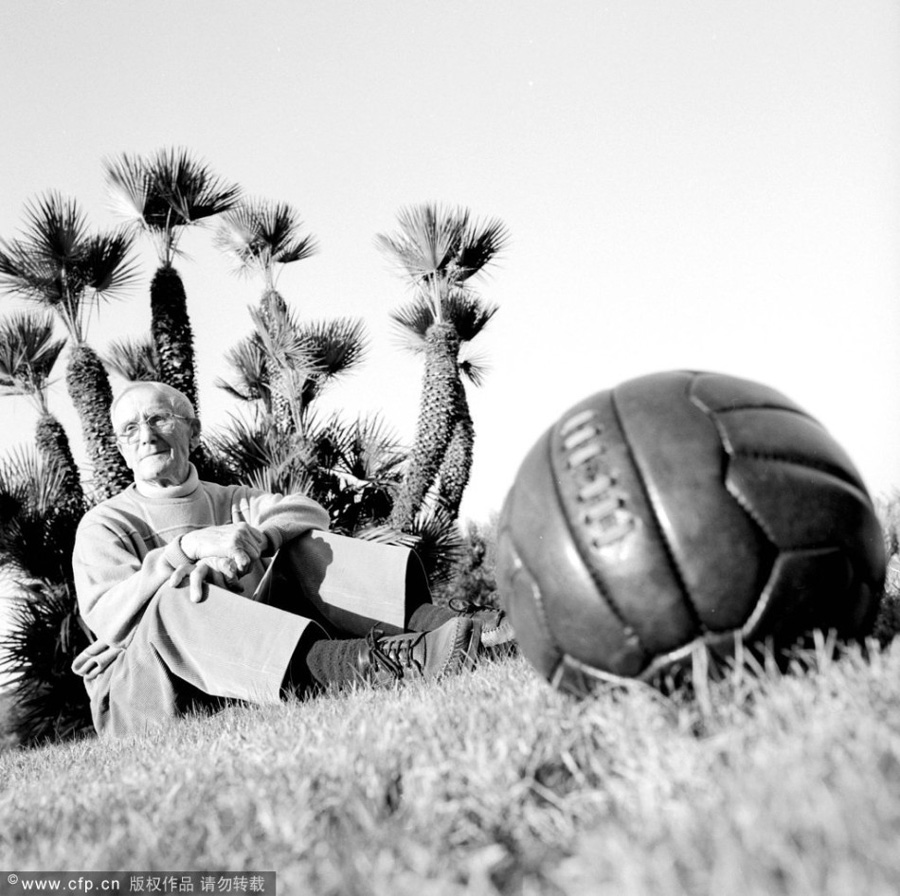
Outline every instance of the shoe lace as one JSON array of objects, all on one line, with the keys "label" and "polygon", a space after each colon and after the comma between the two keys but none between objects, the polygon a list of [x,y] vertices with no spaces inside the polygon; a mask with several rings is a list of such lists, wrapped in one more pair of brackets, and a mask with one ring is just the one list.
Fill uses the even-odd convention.
[{"label": "shoe lace", "polygon": [[386,637],[380,628],[374,627],[366,634],[366,643],[372,660],[379,669],[388,673],[398,680],[402,678],[404,669],[418,666],[413,655],[413,649],[426,634],[421,632],[415,637]]},{"label": "shoe lace", "polygon": [[448,607],[457,614],[463,616],[473,616],[480,612],[500,612],[498,608],[487,604],[483,604],[466,598],[455,597],[448,600]]}]

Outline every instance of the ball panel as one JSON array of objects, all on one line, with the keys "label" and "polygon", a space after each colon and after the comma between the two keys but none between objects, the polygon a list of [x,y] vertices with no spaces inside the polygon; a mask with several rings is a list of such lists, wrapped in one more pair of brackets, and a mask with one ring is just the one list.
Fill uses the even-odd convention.
[{"label": "ball panel", "polygon": [[[601,392],[573,408],[551,432],[553,470],[565,514],[571,525],[571,536],[605,595],[627,627],[633,630],[643,647],[652,654],[675,647],[695,636],[700,630],[689,606],[682,598],[670,559],[662,542],[641,480],[635,468],[631,451],[618,419],[610,392]],[[587,659],[580,650],[571,650],[578,659]],[[634,589],[635,576],[640,576],[641,589]]]},{"label": "ball panel", "polygon": [[[739,627],[753,610],[774,558],[774,549],[747,513],[724,490],[724,477],[727,460],[718,430],[709,415],[687,398],[695,375],[686,373],[645,377],[620,385],[613,392],[626,438],[653,509],[655,526],[662,532],[663,544],[668,545],[683,597],[704,630],[724,631]],[[642,600],[634,571],[629,570],[629,585]],[[664,650],[684,644],[689,638],[683,638]]]},{"label": "ball panel", "polygon": [[788,645],[813,628],[834,628],[844,635],[850,635],[856,632],[849,630],[847,607],[858,599],[857,589],[853,588],[853,571],[845,554],[835,547],[792,551],[780,554],[756,610],[741,629],[746,640],[755,641],[770,638],[778,645]]},{"label": "ball panel", "polygon": [[725,441],[729,454],[782,458],[829,471],[834,475],[851,483],[860,489],[864,489],[863,482],[849,457],[830,435],[812,418],[804,414],[776,409],[744,409],[717,415],[716,420]]},{"label": "ball panel", "polygon": [[[507,533],[522,563],[536,583],[537,593],[552,596],[553,606],[546,619],[547,633],[553,643],[565,645],[565,651],[583,662],[600,666],[624,675],[635,675],[649,659],[638,635],[626,627],[606,598],[603,583],[598,581],[586,565],[573,538],[571,523],[560,500],[552,465],[549,459],[551,434],[547,432],[528,454],[522,464],[501,516],[501,531]],[[512,569],[498,563],[501,592],[512,587]],[[519,601],[519,594],[511,590],[511,604]],[[525,625],[539,622],[528,615]]]},{"label": "ball panel", "polygon": [[759,522],[780,550],[825,546],[842,547],[860,565],[859,577],[879,586],[884,566],[884,548],[880,527],[866,493],[826,472],[784,461],[749,457],[733,458],[728,473],[728,488]]},{"label": "ball panel", "polygon": [[692,378],[689,393],[691,400],[712,414],[742,408],[779,408],[805,414],[801,408],[779,391],[768,386],[752,381],[727,375],[707,372],[696,372]]},{"label": "ball panel", "polygon": [[501,525],[498,537],[498,567],[503,571],[501,587],[503,605],[515,632],[519,647],[539,673],[549,678],[560,663],[561,651],[552,641],[546,611],[542,604],[543,599],[538,584],[522,561],[514,545],[510,530]]}]

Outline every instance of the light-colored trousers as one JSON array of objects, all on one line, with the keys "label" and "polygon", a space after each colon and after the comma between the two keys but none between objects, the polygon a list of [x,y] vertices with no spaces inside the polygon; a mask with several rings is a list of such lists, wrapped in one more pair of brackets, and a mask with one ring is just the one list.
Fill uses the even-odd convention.
[{"label": "light-colored trousers", "polygon": [[278,703],[285,676],[300,639],[311,625],[319,628],[323,637],[362,637],[376,624],[388,634],[404,630],[414,609],[431,599],[424,571],[416,555],[408,549],[313,531],[283,546],[272,561],[262,582],[250,598],[210,585],[207,597],[199,603],[190,602],[187,585],[177,588],[163,585],[149,602],[126,649],[98,678],[87,682],[94,725],[99,733],[117,735],[136,733],[165,724],[193,709],[214,707],[229,699],[259,703]]}]

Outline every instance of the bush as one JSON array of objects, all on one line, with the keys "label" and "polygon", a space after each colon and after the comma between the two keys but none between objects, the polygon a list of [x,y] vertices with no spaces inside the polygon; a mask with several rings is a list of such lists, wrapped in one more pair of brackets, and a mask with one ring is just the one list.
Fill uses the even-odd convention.
[{"label": "bush", "polygon": [[489,606],[499,606],[499,599],[496,578],[498,515],[493,513],[486,523],[467,522],[463,538],[462,555],[449,581],[435,589],[434,599],[436,603],[445,604],[454,599],[466,600]]},{"label": "bush", "polygon": [[13,627],[2,643],[3,652],[0,671],[10,674],[12,685],[10,696],[13,703],[7,717],[7,729],[20,743],[31,744],[69,738],[92,730],[88,698],[82,679],[71,671],[72,659],[90,643],[87,634],[81,624],[74,595],[67,585],[43,581],[25,587],[25,595],[14,610]]}]

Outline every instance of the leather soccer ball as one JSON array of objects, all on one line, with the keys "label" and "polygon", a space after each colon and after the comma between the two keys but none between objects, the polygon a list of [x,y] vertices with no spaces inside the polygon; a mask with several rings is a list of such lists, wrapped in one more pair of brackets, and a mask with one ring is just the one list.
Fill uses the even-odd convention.
[{"label": "leather soccer ball", "polygon": [[841,637],[859,637],[870,631],[880,599],[885,569],[883,539],[871,500],[852,462],[823,426],[774,388],[715,373],[676,371],[643,376],[591,396],[568,411],[538,440],[523,462],[503,507],[498,532],[498,586],[523,654],[554,686],[575,693],[587,693],[597,681],[611,676],[650,679],[685,662],[702,645],[715,657],[728,658],[737,644],[789,646],[814,629],[835,630]]}]

